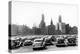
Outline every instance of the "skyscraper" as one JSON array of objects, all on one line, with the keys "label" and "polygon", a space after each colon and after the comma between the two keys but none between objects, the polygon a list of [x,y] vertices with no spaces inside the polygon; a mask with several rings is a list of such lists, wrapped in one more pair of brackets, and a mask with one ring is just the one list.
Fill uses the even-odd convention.
[{"label": "skyscraper", "polygon": [[42,14],[42,19],[39,25],[39,27],[41,31],[41,35],[46,35],[47,33],[47,31],[44,20],[44,14]]},{"label": "skyscraper", "polygon": [[59,15],[59,22],[57,24],[57,30],[61,32],[63,35],[65,32],[65,23],[62,22],[61,15]]},{"label": "skyscraper", "polygon": [[52,18],[50,24],[48,27],[48,35],[54,35],[55,33],[55,25],[53,25],[53,23]]},{"label": "skyscraper", "polygon": [[39,28],[44,28],[45,26],[44,18],[44,14],[42,14],[42,19],[39,25]]},{"label": "skyscraper", "polygon": [[53,25],[53,22],[51,17],[51,25]]}]

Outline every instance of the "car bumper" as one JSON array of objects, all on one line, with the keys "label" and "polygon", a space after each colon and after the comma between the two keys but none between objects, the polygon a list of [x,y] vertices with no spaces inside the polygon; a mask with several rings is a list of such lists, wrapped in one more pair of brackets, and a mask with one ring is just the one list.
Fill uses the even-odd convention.
[{"label": "car bumper", "polygon": [[61,45],[56,45],[56,47],[64,47],[68,46],[63,44]]},{"label": "car bumper", "polygon": [[77,44],[75,43],[68,43],[68,46],[77,46]]}]

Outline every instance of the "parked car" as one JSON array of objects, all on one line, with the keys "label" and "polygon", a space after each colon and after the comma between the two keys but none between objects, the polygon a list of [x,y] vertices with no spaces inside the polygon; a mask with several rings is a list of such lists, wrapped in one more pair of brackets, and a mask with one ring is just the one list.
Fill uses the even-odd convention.
[{"label": "parked car", "polygon": [[77,46],[77,42],[76,38],[70,37],[68,37],[68,46]]},{"label": "parked car", "polygon": [[54,36],[52,36],[51,39],[52,44],[55,45],[56,45],[57,41],[56,37]]},{"label": "parked car", "polygon": [[46,39],[45,42],[45,44],[46,46],[53,45],[52,41],[50,39]]},{"label": "parked car", "polygon": [[56,48],[57,47],[63,47],[67,46],[65,39],[61,38],[57,40]]},{"label": "parked car", "polygon": [[29,46],[33,44],[31,40],[26,40],[23,42],[23,46]]},{"label": "parked car", "polygon": [[52,40],[51,37],[53,36],[49,36],[45,37],[45,44],[46,46],[53,45],[52,41],[50,40]]},{"label": "parked car", "polygon": [[33,37],[29,39],[33,41],[36,39],[40,38],[42,37]]},{"label": "parked car", "polygon": [[10,40],[10,49],[17,49],[21,47],[21,43],[22,43],[20,38],[18,39],[12,39],[14,40],[10,39],[9,42]]},{"label": "parked car", "polygon": [[13,40],[9,39],[9,50],[15,49],[15,44],[16,46],[15,41],[16,40]]},{"label": "parked car", "polygon": [[44,48],[46,48],[45,43],[45,39],[43,38],[37,38],[39,39],[35,39],[33,43],[33,50]]}]

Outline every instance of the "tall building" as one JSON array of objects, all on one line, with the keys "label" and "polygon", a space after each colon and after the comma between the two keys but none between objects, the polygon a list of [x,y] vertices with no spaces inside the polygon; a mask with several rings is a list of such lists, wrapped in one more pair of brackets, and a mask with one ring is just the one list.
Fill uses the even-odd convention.
[{"label": "tall building", "polygon": [[47,33],[47,31],[44,20],[44,14],[42,14],[42,19],[39,25],[39,27],[41,31],[41,35],[46,35]]},{"label": "tall building", "polygon": [[45,26],[44,18],[44,14],[42,14],[42,19],[39,25],[39,28],[44,28]]},{"label": "tall building", "polygon": [[69,34],[71,30],[71,26],[68,24],[65,25],[66,33],[67,34]]},{"label": "tall building", "polygon": [[51,18],[51,22],[49,26],[48,27],[48,35],[54,35],[55,33],[55,25],[53,25],[53,22]]},{"label": "tall building", "polygon": [[65,23],[62,22],[61,15],[59,17],[59,22],[57,24],[57,30],[61,32],[63,35],[66,31],[65,30]]},{"label": "tall building", "polygon": [[51,22],[50,25],[53,25],[53,22],[51,18]]}]

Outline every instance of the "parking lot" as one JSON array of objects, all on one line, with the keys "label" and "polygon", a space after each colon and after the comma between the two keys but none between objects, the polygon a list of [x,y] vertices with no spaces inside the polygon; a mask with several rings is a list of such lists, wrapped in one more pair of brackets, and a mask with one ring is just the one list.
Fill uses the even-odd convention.
[{"label": "parking lot", "polygon": [[[39,50],[36,51],[54,51],[59,50],[57,51],[64,50],[76,50],[78,48],[75,46],[66,47],[62,47],[58,48],[60,47],[51,46],[47,46],[47,49]],[[32,48],[32,46],[24,46],[26,47],[22,47],[18,49],[14,50],[12,50],[12,53],[20,53],[31,52],[35,52]]]},{"label": "parking lot", "polygon": [[[56,36],[56,37],[55,36],[31,36],[31,37],[29,36],[29,37],[28,36],[27,37],[25,36],[24,37],[19,37],[15,39],[11,39],[12,40],[12,43],[11,43],[13,48],[11,50],[12,53],[34,52],[34,51],[55,51],[55,50],[73,50],[73,49],[77,49],[77,42],[76,41],[77,39],[75,38],[76,36],[75,35],[70,37],[69,35],[68,36]],[[33,50],[33,48],[37,47],[37,46],[40,47],[39,49],[37,48],[37,50]],[[40,48],[44,46],[46,46],[46,48]],[[36,42],[36,41],[39,41],[39,42]],[[47,46],[46,44],[48,44]],[[43,41],[43,40],[45,40]],[[41,45],[43,45],[41,46]],[[36,46],[34,47],[34,46]],[[67,41],[66,41],[67,40]],[[45,43],[44,42],[45,42]],[[44,44],[43,43],[44,43]]]}]

